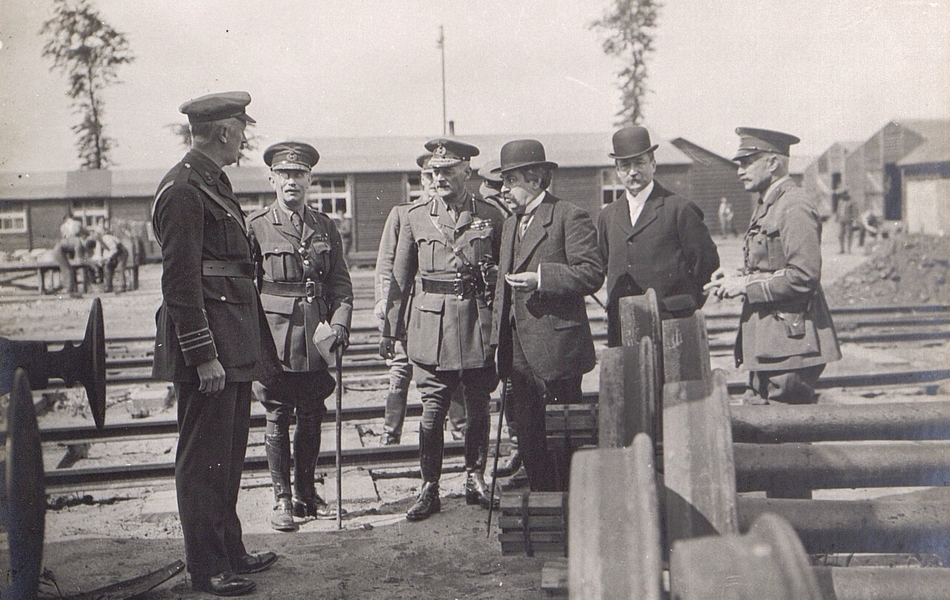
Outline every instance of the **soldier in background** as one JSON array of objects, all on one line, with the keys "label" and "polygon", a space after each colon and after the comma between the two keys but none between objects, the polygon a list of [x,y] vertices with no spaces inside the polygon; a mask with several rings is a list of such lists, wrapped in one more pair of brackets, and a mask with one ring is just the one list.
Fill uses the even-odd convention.
[{"label": "soldier in background", "polygon": [[253,381],[269,381],[280,368],[255,284],[252,245],[245,228],[244,216],[223,167],[235,163],[246,141],[245,124],[255,122],[244,112],[251,99],[244,91],[207,95],[184,103],[179,110],[188,116],[193,144],[185,157],[162,178],[152,206],[152,225],[162,253],[162,303],[156,315],[157,328],[152,378],[173,382],[177,398],[179,435],[175,472],[178,507],[184,540],[187,565],[193,589],[223,596],[243,595],[255,590],[256,582],[240,576],[265,570],[278,559],[275,553],[248,554],[242,540],[242,528],[236,509],[248,437]]},{"label": "soldier in background", "polygon": [[[489,434],[488,396],[498,383],[490,341],[491,311],[490,307],[503,217],[498,209],[474,197],[464,186],[471,175],[470,158],[479,154],[476,147],[451,139],[437,139],[427,142],[436,198],[409,208],[400,232],[395,254],[380,352],[384,358],[394,358],[396,339],[406,332],[408,354],[416,369],[416,384],[422,395],[423,416],[420,428],[420,459],[423,483],[417,502],[407,512],[408,521],[424,520],[441,509],[439,494],[444,438],[443,425],[452,395],[461,383],[465,386],[467,425],[465,434],[466,502],[488,508],[490,500],[484,480]],[[414,286],[415,274],[420,274],[420,285]],[[408,301],[414,290],[410,310]]]},{"label": "soldier in background", "polygon": [[120,277],[120,283],[117,292],[122,293],[126,291],[127,283],[125,273],[129,258],[129,251],[118,237],[102,226],[97,226],[93,232],[92,239],[96,242],[92,260],[102,268],[103,291],[107,293],[112,292],[114,288],[113,282],[115,274],[118,270]]},{"label": "soldier in background", "polygon": [[740,148],[733,160],[739,164],[738,175],[746,190],[759,196],[745,239],[745,266],[739,273],[719,269],[705,288],[719,298],[742,297],[743,305],[735,351],[737,364],[749,370],[749,389],[742,398],[746,404],[768,404],[772,402],[803,404],[816,402],[814,387],[826,364],[841,359],[841,353],[829,310],[821,286],[821,221],[816,207],[788,174],[789,148],[800,139],[785,133],[762,129],[740,127],[735,130],[740,137]]},{"label": "soldier in background", "polygon": [[[276,201],[248,216],[249,232],[262,261],[261,300],[283,370],[279,378],[264,387],[262,402],[266,410],[265,448],[275,496],[271,525],[277,531],[293,531],[298,529],[293,517],[336,518],[336,510],[316,493],[314,478],[321,442],[321,425],[327,410],[324,400],[335,390],[335,382],[314,341],[314,334],[319,324],[329,322],[336,339],[329,350],[348,345],[353,299],[351,280],[344,259],[344,246],[340,234],[330,217],[308,206],[306,200],[311,178],[311,169],[319,161],[319,154],[311,145],[297,142],[285,142],[272,145],[264,151],[264,161],[270,168],[269,180],[276,193]],[[289,428],[294,415],[297,419],[293,443],[293,490],[291,486],[291,448]]]},{"label": "soldier in background", "polygon": [[83,261],[94,248],[95,242],[77,218],[70,214],[65,217],[60,227],[61,239],[50,249],[53,260],[59,267],[61,281],[65,292],[74,298],[81,297],[78,288],[72,261]]}]

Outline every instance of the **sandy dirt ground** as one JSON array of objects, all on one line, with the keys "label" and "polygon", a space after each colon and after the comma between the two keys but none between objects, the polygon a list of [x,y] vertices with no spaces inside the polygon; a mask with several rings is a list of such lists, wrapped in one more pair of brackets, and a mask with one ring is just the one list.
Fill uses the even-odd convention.
[{"label": "sandy dirt ground", "polygon": [[[417,466],[372,471],[356,468],[344,469],[342,482],[344,506],[350,511],[338,532],[335,521],[300,521],[300,531],[290,534],[273,532],[268,524],[272,499],[269,478],[262,473],[246,473],[238,506],[249,551],[274,550],[282,557],[268,572],[252,576],[258,583],[256,598],[540,598],[543,558],[501,555],[495,523],[489,536],[486,530],[486,510],[465,505],[460,461],[446,460],[448,473],[442,480],[443,512],[421,523],[407,523],[403,515],[419,490]],[[93,488],[70,494],[51,493],[50,502],[58,507],[47,509],[44,562],[66,596],[146,573],[184,557],[173,483],[157,485],[129,485]],[[0,335],[16,339],[81,339],[92,295],[78,300],[5,289],[0,290]],[[102,295],[107,337],[154,334],[154,311],[160,302],[159,265],[143,267],[141,290],[119,295]],[[950,364],[947,344],[933,343],[895,354],[893,346],[855,348],[844,345],[845,359],[829,367],[827,374],[937,368]],[[95,444],[77,466],[113,465],[115,460],[157,462],[173,459],[175,442],[166,438],[127,443],[100,453]],[[926,399],[945,398],[950,392],[941,386],[909,386],[886,397],[868,397],[866,391],[828,390],[821,401],[850,402],[894,400],[893,395]],[[839,256],[834,241],[826,238],[824,272],[826,288],[866,262],[863,252]],[[344,447],[376,445],[382,422],[366,422],[346,429]],[[380,405],[385,392],[372,381],[345,391],[344,405]],[[191,591],[187,578],[179,576],[143,597],[152,600],[203,596]],[[40,427],[68,424],[92,424],[87,413],[59,410],[41,417]],[[718,239],[724,265],[739,266],[742,260],[738,238]],[[130,421],[132,417],[121,401],[122,392],[110,389],[109,423]],[[713,367],[726,370],[731,381],[740,377],[728,354],[713,355]],[[371,299],[358,299],[355,324],[371,324]],[[332,468],[318,492],[333,503],[336,499],[336,480]],[[56,446],[43,448],[47,469],[54,468],[65,452]],[[371,285],[371,271],[361,269],[353,274],[358,288]],[[708,304],[706,313],[737,311],[736,303]],[[248,454],[263,454],[261,433],[251,435]],[[585,390],[598,389],[598,371],[585,378]],[[405,428],[406,443],[414,443],[415,421],[408,421]],[[174,408],[148,417],[174,420]],[[325,427],[324,449],[332,448],[332,430]],[[412,389],[409,402],[418,402],[418,393]],[[43,590],[57,596],[56,589],[43,586]]]}]

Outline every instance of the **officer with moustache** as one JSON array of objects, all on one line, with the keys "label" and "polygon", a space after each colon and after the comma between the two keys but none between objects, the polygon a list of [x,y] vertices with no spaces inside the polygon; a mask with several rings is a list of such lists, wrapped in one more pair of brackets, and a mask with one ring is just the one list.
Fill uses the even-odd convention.
[{"label": "officer with moustache", "polygon": [[[420,521],[441,510],[439,491],[444,440],[443,425],[453,392],[464,383],[467,423],[465,435],[466,501],[488,508],[490,500],[484,480],[489,434],[488,397],[497,384],[493,352],[489,344],[491,321],[490,307],[503,218],[498,209],[474,197],[464,186],[471,175],[470,158],[479,154],[476,147],[452,139],[434,139],[427,143],[436,196],[424,204],[414,205],[408,210],[401,229],[394,258],[380,354],[386,358],[394,358],[396,341],[405,331],[408,355],[415,367],[417,387],[422,394],[423,416],[420,428],[420,459],[423,483],[418,500],[407,512],[407,520]],[[421,283],[412,286],[418,273]]]},{"label": "officer with moustache", "polygon": [[500,164],[495,170],[503,178],[503,198],[515,211],[504,223],[499,269],[505,283],[498,291],[493,313],[492,342],[497,348],[499,376],[510,378],[509,423],[514,425],[518,434],[518,446],[532,491],[562,491],[568,488],[569,456],[551,456],[546,446],[545,405],[549,403],[581,403],[583,374],[593,369],[596,357],[585,305],[585,296],[598,290],[604,282],[603,263],[599,252],[595,227],[587,212],[548,192],[557,164],[547,160],[543,145],[535,140],[514,140],[502,146]]},{"label": "officer with moustache", "polygon": [[742,399],[747,404],[791,403],[804,404],[816,402],[815,385],[827,363],[839,360],[841,355],[830,312],[821,285],[821,222],[816,206],[788,175],[789,147],[800,141],[796,136],[766,129],[739,127],[740,147],[733,161],[738,163],[738,176],[747,191],[757,194],[758,200],[744,239],[744,267],[741,271],[719,269],[705,288],[718,298],[742,297],[743,305],[735,351],[736,364],[749,370],[749,388]]},{"label": "officer with moustache", "polygon": [[[331,346],[331,352],[338,346],[347,347],[352,310],[352,285],[346,264],[341,236],[331,218],[307,205],[306,197],[310,184],[312,167],[319,161],[318,151],[307,143],[283,142],[271,146],[264,151],[264,161],[270,168],[269,181],[276,193],[276,202],[248,216],[249,231],[262,259],[261,300],[283,370],[277,381],[264,386],[262,402],[266,410],[265,447],[275,495],[271,524],[277,531],[293,531],[298,529],[293,517],[336,518],[336,511],[315,492],[314,475],[321,442],[321,425],[327,410],[324,400],[335,390],[335,382],[314,342],[314,334],[319,324],[329,322],[336,339]],[[291,449],[289,426],[294,414],[296,419],[293,443],[293,490],[290,481]]]},{"label": "officer with moustache", "polygon": [[253,252],[241,209],[222,167],[236,162],[246,141],[245,126],[255,122],[244,112],[251,99],[244,91],[208,95],[184,103],[179,110],[188,116],[192,140],[191,150],[160,182],[152,207],[152,225],[162,251],[162,303],[158,311],[152,378],[173,382],[177,398],[179,436],[175,467],[176,490],[188,569],[194,589],[222,596],[242,595],[255,590],[256,582],[240,576],[265,570],[278,559],[276,553],[248,554],[242,540],[242,528],[236,509],[249,429],[252,381],[270,381],[280,369],[254,281]]}]

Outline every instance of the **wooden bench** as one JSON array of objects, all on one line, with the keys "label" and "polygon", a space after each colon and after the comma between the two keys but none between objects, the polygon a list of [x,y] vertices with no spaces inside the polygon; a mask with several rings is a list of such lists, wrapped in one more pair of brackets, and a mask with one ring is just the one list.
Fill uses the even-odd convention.
[{"label": "wooden bench", "polygon": [[[0,263],[0,287],[5,286],[17,287],[23,289],[36,289],[38,293],[43,294],[53,293],[59,286],[54,278],[59,275],[60,267],[54,262],[38,262]],[[77,283],[85,294],[89,289],[89,284],[93,282],[95,271],[100,266],[90,261],[71,261]],[[126,274],[127,290],[131,291],[137,289],[139,280],[138,265],[131,262],[126,266]],[[20,281],[30,277],[35,277],[36,281],[35,285],[26,285]]]}]

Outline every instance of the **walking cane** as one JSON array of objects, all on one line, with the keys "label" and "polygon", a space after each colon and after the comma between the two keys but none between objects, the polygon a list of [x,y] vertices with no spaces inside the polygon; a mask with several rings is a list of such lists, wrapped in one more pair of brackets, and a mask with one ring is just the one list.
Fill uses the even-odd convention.
[{"label": "walking cane", "polygon": [[342,396],[343,392],[342,369],[343,348],[341,344],[336,347],[336,413],[335,417],[336,429],[336,454],[335,458],[336,474],[337,508],[337,524],[338,530],[342,530],[342,449],[341,445],[342,429]]},{"label": "walking cane", "polygon": [[496,439],[492,476],[492,480],[490,488],[490,500],[488,509],[487,530],[486,537],[490,537],[495,488],[497,479],[496,475],[499,458],[500,448],[500,442],[505,409],[506,399],[508,388],[508,378],[502,379],[501,386],[500,411]]}]

